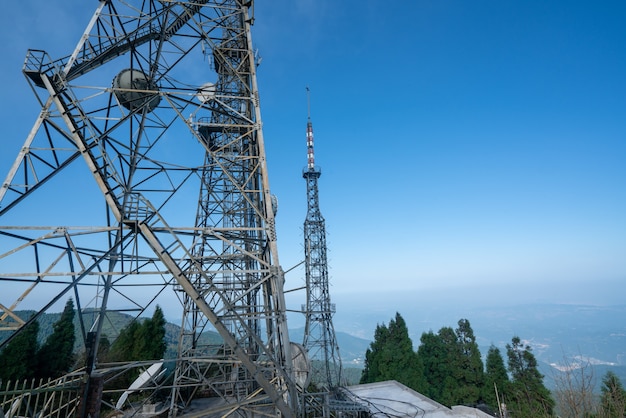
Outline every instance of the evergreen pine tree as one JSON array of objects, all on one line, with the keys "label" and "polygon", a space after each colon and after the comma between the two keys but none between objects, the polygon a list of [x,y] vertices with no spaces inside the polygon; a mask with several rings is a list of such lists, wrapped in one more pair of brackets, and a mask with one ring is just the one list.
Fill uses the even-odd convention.
[{"label": "evergreen pine tree", "polygon": [[421,343],[417,352],[420,360],[423,366],[424,377],[427,384],[427,388],[423,393],[432,399],[443,404],[450,400],[447,393],[454,379],[451,375],[450,363],[452,359],[450,346],[445,343],[455,340],[454,331],[448,327],[443,327],[437,335],[431,331],[422,334],[420,341]]},{"label": "evergreen pine tree", "polygon": [[3,349],[0,353],[0,378],[5,386],[9,380],[14,382],[35,377],[35,372],[37,364],[36,357],[38,342],[37,338],[39,330],[39,324],[36,320],[17,332],[19,332]]},{"label": "evergreen pine tree", "polygon": [[46,379],[59,377],[70,371],[75,359],[74,353],[75,333],[74,322],[75,312],[73,300],[69,298],[59,320],[53,326],[53,332],[48,337],[37,353],[37,365],[38,363],[36,377]]},{"label": "evergreen pine tree", "polygon": [[112,362],[121,362],[135,360],[140,360],[135,358],[137,351],[135,347],[137,346],[137,339],[141,326],[138,321],[132,321],[121,330],[118,336],[111,345],[107,357],[107,361]]},{"label": "evergreen pine tree", "polygon": [[474,333],[469,321],[465,319],[458,320],[458,327],[455,331],[457,339],[458,350],[454,353],[459,356],[456,362],[457,387],[455,391],[455,397],[453,401],[455,405],[475,405],[482,402],[482,391],[484,384],[484,375],[483,364],[480,351],[478,347]]},{"label": "evergreen pine tree", "polygon": [[608,371],[602,379],[601,396],[601,418],[621,418],[626,416],[626,391],[617,375],[613,371]]},{"label": "evergreen pine tree", "polygon": [[[166,350],[165,335],[165,326],[166,322],[161,308],[157,306],[152,318],[141,321],[136,320],[132,321],[125,327],[120,332],[117,339],[111,344],[106,355],[106,361],[111,362],[120,362],[139,361],[158,360],[163,358]],[[127,387],[141,372],[139,369],[135,369],[130,372],[117,377],[112,385],[119,388]],[[99,351],[98,356],[104,355]]]},{"label": "evergreen pine tree", "polygon": [[443,381],[440,382],[440,389],[441,393],[439,402],[449,407],[458,404],[459,392],[459,381],[462,380],[462,374],[461,353],[456,334],[454,330],[450,327],[442,327],[438,333],[443,349],[443,354],[442,359],[446,360],[440,364]]},{"label": "evergreen pine tree", "polygon": [[537,362],[535,357],[532,353],[530,346],[523,344],[518,336],[512,337],[512,343],[507,345],[508,367],[511,374],[512,380],[510,387],[510,394],[508,397],[507,407],[513,416],[528,417],[536,417],[551,416],[554,408],[554,402],[549,391],[543,384],[543,375],[539,372]]},{"label": "evergreen pine tree", "polygon": [[158,360],[163,358],[166,350],[165,333],[165,327],[166,323],[163,312],[158,305],[152,317],[141,322],[137,321],[133,321],[121,330],[119,336],[111,345],[107,355],[107,361],[118,362],[140,360]]},{"label": "evergreen pine tree", "polygon": [[146,345],[145,354],[146,359],[158,360],[164,357],[167,346],[166,347],[165,335],[166,331],[165,329],[166,321],[162,309],[157,305],[151,319],[144,324],[148,330],[147,334],[149,339]]},{"label": "evergreen pine tree", "polygon": [[382,354],[385,345],[388,338],[389,332],[386,326],[383,324],[378,326],[377,324],[374,335],[374,339],[370,344],[369,348],[366,350],[364,367],[360,381],[361,384],[375,382],[385,380],[382,376],[383,372],[382,372],[385,368],[382,362]]},{"label": "evergreen pine tree", "polygon": [[[505,397],[508,390],[509,380],[503,358],[499,349],[493,345],[491,345],[486,356],[485,373],[485,383],[483,391],[483,398],[486,404],[495,410],[499,409],[498,400],[499,399],[500,403],[506,402]],[[496,389],[498,392],[498,396],[496,396]]]},{"label": "evergreen pine tree", "polygon": [[385,352],[390,358],[391,369],[389,379],[393,379],[415,390],[420,391],[425,387],[423,376],[423,368],[413,348],[413,343],[409,336],[407,327],[405,321],[399,313],[396,313],[395,319],[391,320],[389,326],[389,336],[390,340],[387,345]]},{"label": "evergreen pine tree", "polygon": [[389,380],[395,380],[415,390],[421,391],[424,387],[422,368],[415,352],[404,320],[397,312],[395,318],[391,320],[388,327],[381,325],[376,327],[374,340],[366,352],[365,365],[361,378],[361,383],[368,383]]}]

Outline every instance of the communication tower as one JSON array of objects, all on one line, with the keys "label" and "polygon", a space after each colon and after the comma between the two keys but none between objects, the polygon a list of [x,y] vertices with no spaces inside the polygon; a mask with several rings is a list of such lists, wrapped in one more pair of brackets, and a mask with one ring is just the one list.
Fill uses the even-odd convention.
[{"label": "communication tower", "polygon": [[[156,305],[175,301],[183,316],[177,358],[169,380],[156,381],[153,376],[140,388],[169,398],[160,406],[173,417],[183,413],[193,399],[206,398],[201,416],[232,414],[240,416],[297,416],[299,398],[294,378],[286,320],[282,270],[278,258],[274,220],[275,203],[270,192],[251,34],[253,0],[101,0],[75,49],[67,56],[54,60],[45,51],[29,49],[23,69],[42,109],[0,189],[0,329],[15,331],[5,344],[42,314],[71,297],[75,299],[80,325],[79,337],[87,353],[85,368],[72,383],[77,395],[64,406],[79,416],[97,416],[109,379],[137,366],[148,373],[152,362],[123,365],[102,364],[95,353],[104,334],[111,338],[112,313],[123,312],[138,318]],[[37,312],[27,320],[16,315],[22,305]],[[137,411],[138,405],[119,401],[116,409]],[[206,331],[216,331],[222,340],[208,344]],[[145,395],[144,402],[155,402],[156,397]]]},{"label": "communication tower", "polygon": [[331,303],[329,287],[325,222],[320,210],[319,203],[318,179],[321,175],[321,169],[315,165],[313,128],[310,113],[310,92],[307,86],[307,107],[308,113],[306,139],[307,143],[307,165],[303,171],[303,177],[306,181],[307,193],[307,213],[304,225],[305,277],[306,285],[306,303],[303,307],[306,319],[303,346],[307,349],[311,365],[311,381],[317,388],[329,391],[338,388],[342,383],[342,367],[332,319],[335,311],[335,305]]}]

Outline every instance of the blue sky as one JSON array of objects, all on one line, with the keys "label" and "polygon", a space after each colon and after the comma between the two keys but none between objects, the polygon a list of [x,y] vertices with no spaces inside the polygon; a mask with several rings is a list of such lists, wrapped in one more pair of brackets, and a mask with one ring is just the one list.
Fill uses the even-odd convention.
[{"label": "blue sky", "polygon": [[[389,304],[383,295],[414,295],[445,303],[452,295],[483,294],[491,300],[502,298],[510,302],[619,303],[626,288],[626,81],[626,3],[621,1],[531,0],[520,2],[493,0],[418,0],[404,1],[258,0],[255,9],[254,42],[263,58],[258,73],[271,188],[280,201],[277,223],[280,260],[285,271],[302,260],[302,225],[306,214],[305,183],[300,174],[306,163],[306,86],[310,86],[317,164],[321,166],[320,203],[327,227],[332,294],[341,315],[346,315],[359,297]],[[97,4],[80,0],[27,0],[5,3],[0,18],[0,75],[4,83],[0,105],[1,146],[0,175],[4,178],[39,110],[20,69],[28,47],[48,50],[54,58],[71,53]],[[304,271],[297,268],[287,275],[287,288],[302,285]]]},{"label": "blue sky", "polygon": [[398,291],[415,292],[439,290],[442,298],[456,289],[484,288],[511,299],[542,291],[563,302],[591,300],[603,302],[595,288],[614,286],[605,295],[624,289],[626,270],[626,101],[625,4],[620,2],[532,1],[291,2],[278,0],[269,7],[258,4],[255,38],[264,58],[259,70],[272,185],[281,189],[280,240],[298,228],[304,204],[304,184],[297,174],[304,161],[305,94],[302,86],[310,84],[317,161],[324,171],[320,181],[321,207],[327,221],[333,293]]}]

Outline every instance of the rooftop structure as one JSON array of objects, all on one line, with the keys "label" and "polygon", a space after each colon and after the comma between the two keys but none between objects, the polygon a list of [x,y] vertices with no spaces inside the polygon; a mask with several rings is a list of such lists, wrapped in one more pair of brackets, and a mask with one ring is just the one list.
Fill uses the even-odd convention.
[{"label": "rooftop structure", "polygon": [[392,416],[398,418],[412,418],[417,416],[427,418],[492,418],[494,417],[478,409],[465,406],[453,406],[449,408],[436,402],[429,398],[393,380],[347,387],[348,398],[365,405],[371,418],[380,418]]}]

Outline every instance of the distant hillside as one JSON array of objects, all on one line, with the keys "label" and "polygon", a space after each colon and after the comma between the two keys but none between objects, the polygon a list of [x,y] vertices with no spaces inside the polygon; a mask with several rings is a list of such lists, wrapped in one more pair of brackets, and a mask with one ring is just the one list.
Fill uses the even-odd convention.
[{"label": "distant hillside", "polygon": [[[102,335],[112,340],[116,338],[120,331],[132,321],[134,317],[130,315],[114,311],[108,311],[103,324]],[[166,332],[165,340],[167,345],[165,358],[175,358],[178,350],[178,342],[180,338],[180,326],[168,322],[165,326]],[[61,313],[47,313],[41,315],[38,320],[40,326],[38,338],[41,344],[52,332],[54,323],[59,320]],[[222,340],[217,332],[211,331],[206,331],[202,337],[202,341],[206,343],[213,343],[217,344]],[[91,327],[96,317],[96,312],[83,314],[83,318],[87,329]],[[25,320],[31,317],[36,312],[32,311],[16,311],[15,313],[21,318]],[[76,338],[75,349],[78,352],[83,351],[82,338]],[[77,337],[79,336],[80,328],[77,315],[74,322]],[[0,332],[0,342],[7,338],[10,333],[9,331]]]},{"label": "distant hillside", "polygon": [[[363,365],[363,355],[371,342],[342,332],[337,332],[337,337],[344,370],[344,376],[351,385],[359,382]],[[104,323],[102,333],[110,339],[114,339],[124,327],[128,325],[134,318],[130,315],[110,310]],[[167,322],[166,327],[166,359],[174,359],[177,354],[180,335],[180,326]],[[41,344],[52,332],[54,323],[58,321],[61,313],[50,313],[41,315],[38,321],[40,326],[39,339]],[[207,330],[202,337],[202,342],[210,344],[218,344],[223,340],[217,332]],[[301,343],[303,339],[303,328],[290,330],[290,340]],[[17,311],[16,315],[25,320],[34,315],[35,311]],[[83,315],[88,327],[92,325],[95,319],[95,313],[91,315]],[[76,352],[83,352],[82,338],[77,338],[75,346]],[[0,332],[0,342],[7,338],[10,332]],[[78,336],[79,329],[78,316],[75,320],[76,336]]]},{"label": "distant hillside", "polygon": [[[337,337],[343,364],[353,366],[357,368],[362,368],[364,354],[369,345],[369,341],[341,332],[337,332]],[[102,334],[113,340],[124,327],[128,325],[134,318],[130,315],[113,311],[109,311],[104,322]],[[180,334],[180,326],[169,322],[166,325],[167,358],[172,358],[176,356]],[[58,321],[61,313],[42,314],[38,320],[40,326],[39,339],[41,343],[52,333],[54,323]],[[203,334],[203,342],[219,344],[221,337],[216,331],[208,331]],[[295,342],[302,342],[304,328],[290,330],[290,339]],[[96,313],[83,315],[87,328],[91,327],[96,317]],[[25,320],[31,317],[36,312],[32,311],[16,311],[17,316]],[[11,332],[0,332],[0,342],[4,340]],[[79,327],[78,316],[75,320],[76,335],[79,335]],[[76,349],[81,350],[81,339],[77,337]]]},{"label": "distant hillside", "polygon": [[[363,369],[363,364],[365,352],[369,346],[370,341],[342,332],[336,332],[336,336],[343,367],[351,367],[359,369]],[[292,341],[302,343],[304,335],[304,328],[289,329],[289,336]]]}]

